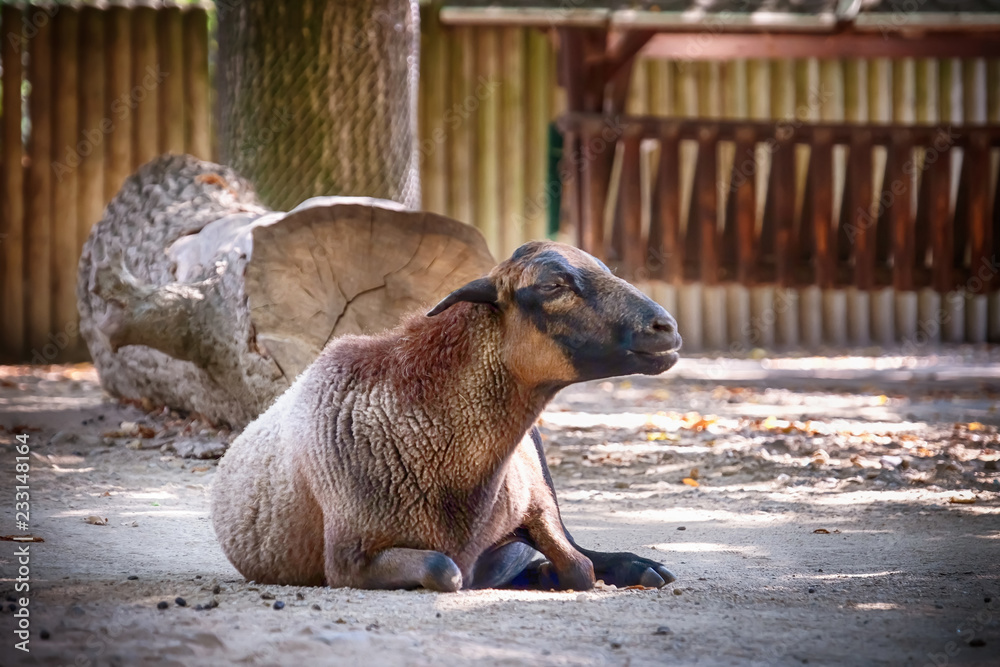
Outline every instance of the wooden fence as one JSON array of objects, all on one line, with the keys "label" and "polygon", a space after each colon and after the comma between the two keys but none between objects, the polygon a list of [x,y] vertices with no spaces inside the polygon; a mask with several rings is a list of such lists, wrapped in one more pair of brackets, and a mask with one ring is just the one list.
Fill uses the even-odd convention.
[{"label": "wooden fence", "polygon": [[0,281],[0,354],[1,358],[42,363],[87,358],[77,332],[76,282],[78,257],[83,243],[106,204],[133,170],[162,152],[186,152],[208,159],[211,155],[208,19],[205,6],[112,8],[4,5],[0,9],[2,96],[0,100]]},{"label": "wooden fence", "polygon": [[[523,241],[546,236],[548,200],[569,185],[562,174],[551,180],[547,128],[565,112],[565,96],[556,83],[554,47],[544,32],[528,28],[451,26],[439,24],[435,12],[425,6],[421,63],[421,146],[424,207],[479,226],[496,256],[506,256]],[[1000,59],[830,59],[702,61],[640,58],[634,67],[626,109],[652,131],[656,119],[771,122],[804,127],[822,123],[864,127],[895,124],[900,129],[937,124],[963,131],[1000,122]],[[893,295],[892,256],[882,238],[868,307],[852,295],[822,295],[825,289],[850,287],[843,279],[828,288],[829,268],[821,268],[824,288],[816,284],[812,255],[795,264],[795,272],[810,272],[793,286],[766,293],[762,275],[754,289],[729,276],[718,282],[724,292],[735,284],[747,291],[732,310],[721,297],[722,316],[714,317],[713,297],[688,295],[687,286],[706,292],[692,274],[700,258],[695,235],[689,235],[688,276],[676,284],[629,275],[676,312],[691,348],[742,350],[748,346],[895,345],[902,340],[980,341],[985,330],[990,340],[1000,340],[1000,294],[992,287],[946,300],[950,314],[912,305],[934,260],[921,254],[929,231],[925,194],[914,175],[909,209],[914,218],[914,287]],[[615,154],[600,230],[610,252],[625,248],[617,234],[648,250],[660,139],[654,131],[629,142],[612,140],[607,149]],[[679,142],[676,165],[680,233],[686,235],[696,177],[713,181],[718,188],[716,229],[721,239],[737,199],[727,196],[738,148],[734,137],[719,137],[714,167],[700,163],[697,134]],[[798,141],[781,190],[791,204],[794,227],[813,232],[803,219],[813,215],[809,173],[824,161],[811,160],[809,143]],[[851,141],[830,145],[830,229],[835,239],[847,232],[842,225]],[[753,218],[755,239],[763,230],[771,161],[765,144],[756,141],[745,179],[753,186],[753,209],[740,212]],[[966,233],[966,210],[958,189],[967,150],[957,143],[947,156],[952,181],[947,219],[959,235]],[[993,147],[975,156],[985,184],[983,211],[993,211],[1000,151]],[[873,141],[870,190],[874,198],[881,193],[892,146]],[[632,229],[615,226],[619,187],[641,193]],[[586,246],[564,206],[558,238]],[[961,235],[953,241],[967,252],[955,275],[968,268],[968,248]],[[620,134],[628,123],[623,117],[606,131]],[[914,159],[920,164],[926,149],[915,143]],[[867,307],[870,316],[847,318],[845,309],[858,313]],[[837,312],[841,326],[823,330]],[[720,255],[720,271],[736,268]],[[846,308],[824,304],[848,299]],[[811,248],[812,237],[798,239]],[[885,310],[901,317],[883,318]]]},{"label": "wooden fence", "polygon": [[[127,174],[160,151],[182,150],[211,159],[208,46],[206,7],[110,9],[3,6],[0,15],[2,91],[0,114],[0,358],[42,361],[85,358],[76,339],[75,279],[79,249],[90,228]],[[505,256],[523,241],[548,236],[548,209],[566,183],[550,177],[549,127],[565,112],[565,95],[557,83],[553,44],[544,32],[528,28],[452,27],[439,23],[435,4],[423,6],[419,142],[424,208],[479,226],[496,256]],[[1000,59],[746,60],[715,62],[640,59],[634,68],[627,109],[629,115],[655,118],[817,122],[860,124],[940,124],[968,127],[1000,122]],[[646,287],[674,306],[692,344],[719,347],[705,332],[718,330],[708,311],[675,289],[677,302],[670,302],[668,283],[654,281]],[[813,320],[789,306],[759,338],[759,345],[813,343],[838,337],[814,336]],[[686,230],[697,166],[698,140],[681,140],[677,163],[680,230]],[[648,242],[658,139],[640,140],[641,238]],[[723,346],[748,339],[736,333],[776,312],[766,303],[784,295],[753,296],[745,314],[726,318]],[[808,145],[798,145],[787,192],[793,192],[795,224],[800,226],[810,166]],[[839,228],[850,151],[847,145],[832,145],[833,226]],[[758,145],[753,177],[755,233],[762,231],[770,158]],[[737,149],[734,141],[719,140],[715,170],[717,184],[730,182]],[[889,147],[876,145],[872,152],[873,194],[881,191]],[[1000,299],[992,293],[974,298],[967,312],[981,311],[984,298],[1000,333]],[[957,145],[951,157],[953,218],[964,149]],[[981,160],[990,173],[988,199],[993,203],[999,154],[994,148]],[[610,202],[620,186],[625,143],[616,146]],[[563,215],[559,237],[575,243],[579,233]],[[609,203],[602,228],[613,238],[616,211]],[[898,326],[892,336],[874,328],[870,340],[884,343],[897,339]],[[725,232],[726,195],[719,202],[718,233]],[[942,337],[967,341],[970,326]],[[18,103],[23,87],[29,90],[23,110]],[[813,299],[808,289],[795,298]],[[865,341],[851,334],[847,342]]]}]

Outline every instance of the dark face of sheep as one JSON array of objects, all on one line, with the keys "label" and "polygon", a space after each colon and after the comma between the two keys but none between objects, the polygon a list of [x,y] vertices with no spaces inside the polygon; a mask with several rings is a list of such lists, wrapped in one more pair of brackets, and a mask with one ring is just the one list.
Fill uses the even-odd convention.
[{"label": "dark face of sheep", "polygon": [[677,363],[681,341],[674,318],[664,309],[625,281],[614,276],[605,265],[587,253],[567,245],[550,242],[532,242],[519,247],[510,258],[496,267],[489,276],[472,282],[449,295],[427,315],[434,316],[460,301],[487,303],[498,309],[503,318],[505,363],[525,382],[535,385],[563,385],[580,381],[630,374],[659,374]]}]

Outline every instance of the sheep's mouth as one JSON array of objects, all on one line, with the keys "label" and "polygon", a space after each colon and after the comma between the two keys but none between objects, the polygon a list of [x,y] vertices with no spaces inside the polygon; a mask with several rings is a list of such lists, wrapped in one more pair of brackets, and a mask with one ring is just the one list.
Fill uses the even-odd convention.
[{"label": "sheep's mouth", "polygon": [[643,351],[633,349],[629,351],[638,358],[654,367],[660,372],[669,369],[678,362],[679,358],[678,349],[675,348],[666,350]]}]

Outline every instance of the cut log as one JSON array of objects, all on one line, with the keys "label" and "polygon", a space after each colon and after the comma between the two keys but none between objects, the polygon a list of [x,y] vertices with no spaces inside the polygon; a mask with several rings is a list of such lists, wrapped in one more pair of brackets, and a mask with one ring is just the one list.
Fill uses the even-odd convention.
[{"label": "cut log", "polygon": [[369,198],[321,197],[310,199],[288,213],[263,208],[249,183],[229,168],[184,156],[161,156],[128,178],[88,237],[80,261],[77,297],[83,334],[105,389],[116,396],[198,413],[214,422],[238,428],[250,422],[281,394],[332,338],[346,334],[373,333],[395,326],[405,314],[428,307],[455,288],[488,272],[495,263],[477,229],[440,215],[409,210],[393,202]]}]

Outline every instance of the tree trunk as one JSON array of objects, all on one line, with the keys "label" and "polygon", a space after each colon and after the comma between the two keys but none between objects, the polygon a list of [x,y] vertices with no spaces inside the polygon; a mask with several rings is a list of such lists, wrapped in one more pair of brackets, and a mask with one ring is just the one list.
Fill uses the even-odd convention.
[{"label": "tree trunk", "polygon": [[362,195],[394,200],[414,209],[420,208],[419,166],[415,149],[417,82],[419,66],[419,10],[417,0],[302,0],[297,2],[249,1],[217,3],[219,15],[218,42],[219,137],[222,160],[249,179],[267,205],[283,209],[316,195]]},{"label": "tree trunk", "polygon": [[403,314],[434,303],[453,289],[489,271],[494,262],[481,235],[472,227],[435,214],[411,211],[394,202],[365,198],[320,197],[308,200],[287,214],[262,207],[250,185],[232,169],[186,156],[162,156],[129,178],[90,234],[81,256],[77,294],[83,335],[105,388],[114,395],[197,412],[213,421],[239,428],[257,416],[284,390],[333,337],[351,333],[371,333],[395,326]]}]

